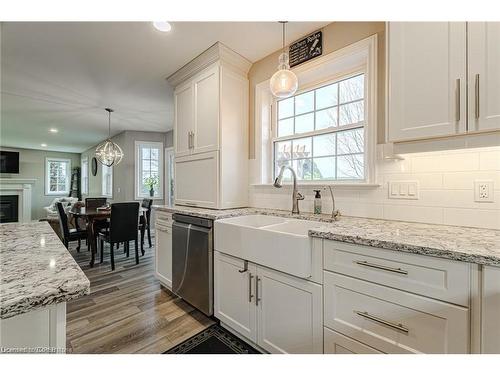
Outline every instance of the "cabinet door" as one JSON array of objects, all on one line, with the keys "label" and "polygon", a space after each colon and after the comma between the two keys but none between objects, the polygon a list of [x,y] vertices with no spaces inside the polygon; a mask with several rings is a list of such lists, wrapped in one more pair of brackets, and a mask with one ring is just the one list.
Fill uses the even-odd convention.
[{"label": "cabinet door", "polygon": [[176,204],[202,207],[213,208],[218,208],[218,186],[219,180],[218,151],[200,154],[175,159],[175,187],[174,191]]},{"label": "cabinet door", "polygon": [[246,268],[244,260],[228,256],[216,251],[214,261],[214,315],[223,323],[255,343],[257,339],[256,320],[255,293],[253,281],[256,275],[256,266],[248,263]]},{"label": "cabinet door", "polygon": [[171,290],[172,284],[172,230],[171,226],[167,226],[156,222],[155,227],[156,232],[155,235],[155,274],[157,279],[166,287]]},{"label": "cabinet door", "polygon": [[495,130],[500,129],[500,22],[470,22],[468,25],[468,35],[469,41],[468,45],[469,73],[469,131]]},{"label": "cabinet door", "polygon": [[494,354],[500,354],[500,267],[484,266],[483,271],[482,305],[481,309],[482,313],[482,328],[481,353]]},{"label": "cabinet door", "polygon": [[388,139],[392,142],[452,135],[464,132],[466,127],[466,24],[455,22],[390,22],[388,28]]},{"label": "cabinet door", "polygon": [[336,332],[325,327],[324,330],[324,353],[327,354],[383,354],[383,353],[364,344]]},{"label": "cabinet door", "polygon": [[194,111],[193,103],[194,99],[192,83],[190,82],[177,88],[174,93],[175,103],[175,123],[174,127],[175,143],[175,152],[177,156],[189,155],[191,142],[190,141],[190,132],[194,131],[194,126],[193,109]]},{"label": "cabinet door", "polygon": [[293,277],[280,272],[257,266],[256,290],[258,311],[258,345],[271,353],[290,353],[300,354],[323,353],[322,301],[322,287],[314,283]]},{"label": "cabinet door", "polygon": [[194,79],[194,117],[195,121],[194,138],[194,148],[193,153],[200,153],[210,151],[214,151],[218,149],[219,130],[219,66],[215,65],[202,73]]}]

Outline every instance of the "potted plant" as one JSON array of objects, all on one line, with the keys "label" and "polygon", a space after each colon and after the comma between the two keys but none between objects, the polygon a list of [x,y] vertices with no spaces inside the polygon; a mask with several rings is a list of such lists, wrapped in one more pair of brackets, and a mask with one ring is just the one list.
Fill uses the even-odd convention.
[{"label": "potted plant", "polygon": [[158,176],[154,175],[155,176],[151,176],[144,179],[144,185],[148,186],[149,188],[150,196],[153,197],[155,192],[154,187],[159,184],[159,180]]}]

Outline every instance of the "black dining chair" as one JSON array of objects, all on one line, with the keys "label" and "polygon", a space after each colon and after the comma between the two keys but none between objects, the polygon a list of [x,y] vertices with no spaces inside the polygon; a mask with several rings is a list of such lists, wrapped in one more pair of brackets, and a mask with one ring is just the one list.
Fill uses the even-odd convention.
[{"label": "black dining chair", "polygon": [[100,263],[103,263],[104,247],[104,242],[108,242],[110,245],[110,251],[111,267],[113,271],[115,269],[114,256],[114,245],[123,242],[128,256],[129,250],[129,242],[133,240],[135,245],[135,252],[136,264],[139,264],[138,241],[138,226],[139,204],[138,202],[127,202],[123,203],[117,203],[111,204],[110,224],[108,229],[102,230],[99,234],[101,255],[100,253]]},{"label": "black dining chair", "polygon": [[69,242],[78,241],[78,245],[76,249],[79,253],[81,245],[81,240],[87,238],[87,231],[79,229],[80,228],[74,229],[69,229],[68,218],[62,203],[58,202],[56,205],[59,218],[60,230],[63,237],[63,243],[68,250]]},{"label": "black dining chair", "polygon": [[139,227],[141,234],[141,251],[144,256],[144,248],[143,250],[144,242],[144,238],[146,231],[147,233],[149,246],[151,249],[152,245],[150,228],[151,226],[151,209],[153,201],[152,199],[144,198],[141,204],[141,207],[147,209],[144,214],[140,216]]}]

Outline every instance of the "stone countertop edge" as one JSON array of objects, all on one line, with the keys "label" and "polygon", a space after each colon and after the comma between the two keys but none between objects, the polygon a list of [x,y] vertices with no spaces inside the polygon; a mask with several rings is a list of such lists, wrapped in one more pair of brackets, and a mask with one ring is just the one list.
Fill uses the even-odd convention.
[{"label": "stone countertop edge", "polygon": [[30,223],[14,223],[0,224],[0,319],[5,319],[60,303],[67,302],[90,293],[90,282],[67,249],[47,222],[32,222]]}]

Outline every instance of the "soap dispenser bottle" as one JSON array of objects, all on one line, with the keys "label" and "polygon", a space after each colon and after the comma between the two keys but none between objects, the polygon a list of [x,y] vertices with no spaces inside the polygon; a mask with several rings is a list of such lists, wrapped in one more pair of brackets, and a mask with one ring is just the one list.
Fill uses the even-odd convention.
[{"label": "soap dispenser bottle", "polygon": [[321,194],[321,190],[312,190],[315,192],[314,205],[314,214],[321,214],[322,209]]}]

